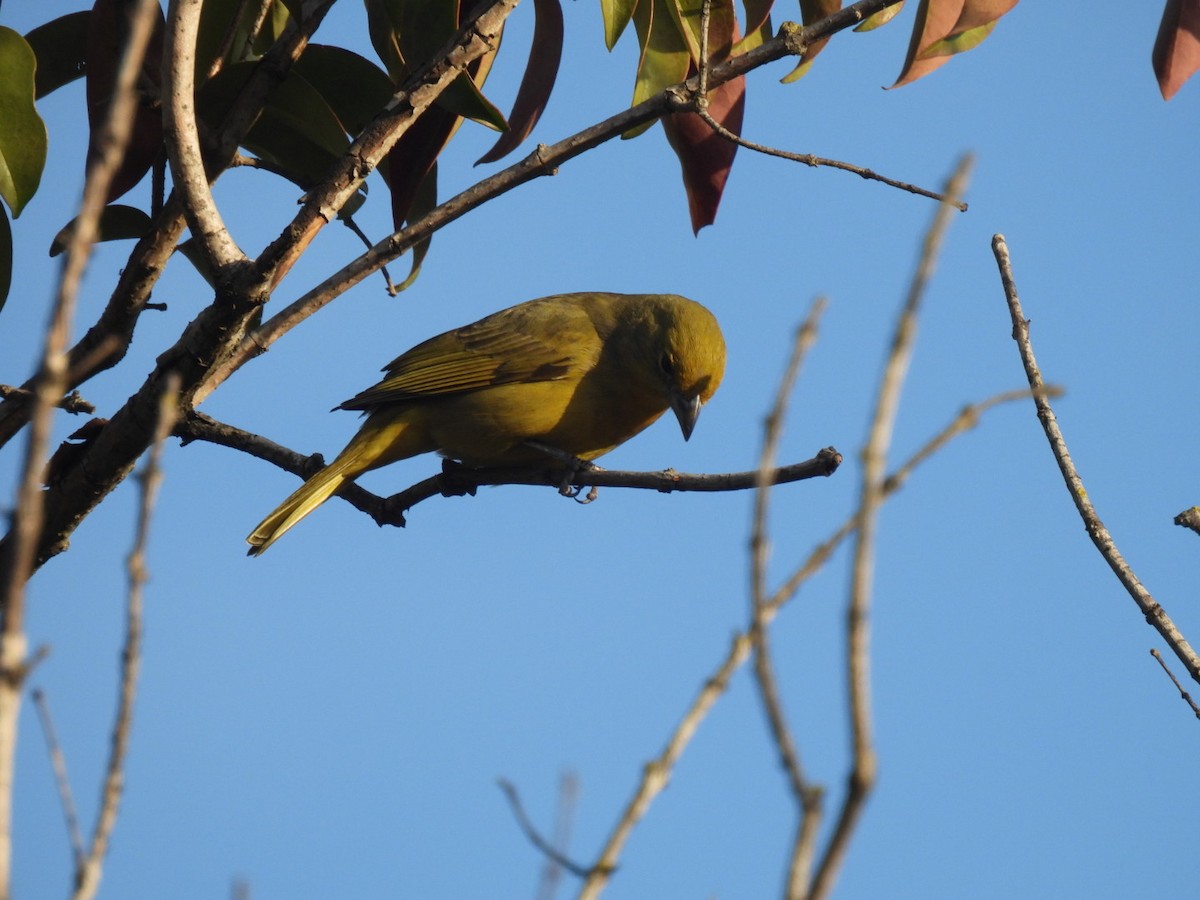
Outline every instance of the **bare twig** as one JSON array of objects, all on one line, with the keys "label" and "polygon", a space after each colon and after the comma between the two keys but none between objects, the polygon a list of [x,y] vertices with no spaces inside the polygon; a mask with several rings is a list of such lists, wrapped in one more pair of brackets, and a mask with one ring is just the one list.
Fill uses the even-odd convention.
[{"label": "bare twig", "polygon": [[659,793],[666,787],[673,769],[708,712],[725,691],[732,676],[748,660],[753,644],[747,632],[735,636],[727,654],[715,672],[706,680],[689,708],[675,729],[658,757],[645,764],[642,777],[595,863],[590,868],[579,895],[580,900],[594,900],[603,890],[616,868],[618,859],[630,835]]},{"label": "bare twig", "polygon": [[727,129],[714,118],[709,111],[708,84],[708,71],[710,67],[707,51],[711,10],[711,0],[704,0],[701,12],[700,39],[700,59],[698,65],[698,87],[693,100],[694,111],[719,136],[748,150],[814,167],[827,167],[855,174],[866,180],[874,180],[889,186],[952,205],[960,211],[967,212],[968,204],[956,198],[878,174],[872,170],[849,163],[808,154],[799,154],[752,142]]},{"label": "bare twig", "polygon": [[[917,316],[925,288],[933,274],[940,245],[950,221],[951,204],[941,204],[925,237],[920,259],[897,325],[882,378],[868,438],[862,454],[863,467],[847,618],[848,686],[853,755],[847,788],[834,829],[816,871],[809,895],[814,900],[830,896],[866,800],[874,786],[877,770],[877,760],[874,747],[870,689],[869,620],[878,513],[883,501],[887,452],[916,333]],[[965,155],[948,182],[945,193],[956,198],[963,194],[973,160]]]},{"label": "bare twig", "polygon": [[516,788],[507,779],[499,779],[498,784],[507,799],[520,828],[532,844],[549,859],[559,866],[582,878],[587,875],[587,868],[572,861],[541,836],[525,812]]},{"label": "bare twig", "polygon": [[[552,845],[565,855],[575,814],[579,792],[579,780],[575,772],[567,771],[561,775],[560,780]],[[554,858],[547,858],[539,884],[537,895],[538,900],[552,900],[557,892],[557,888],[563,868]]]},{"label": "bare twig", "polygon": [[121,162],[131,133],[137,78],[158,6],[156,0],[143,0],[129,9],[129,35],[119,64],[111,105],[97,134],[96,154],[89,160],[80,211],[67,244],[62,271],[49,322],[39,374],[34,378],[31,426],[23,462],[13,525],[0,557],[0,727],[0,898],[11,895],[12,811],[17,724],[22,687],[27,670],[26,639],[23,627],[25,587],[32,569],[44,521],[44,500],[39,477],[46,457],[54,410],[64,394],[68,370],[67,346],[78,291],[111,180]]},{"label": "bare twig", "polygon": [[[749,658],[753,648],[753,640],[748,630],[734,636],[727,652],[704,682],[702,688],[668,740],[662,754],[644,767],[642,778],[609,837],[597,862],[592,866],[581,897],[596,897],[607,882],[631,832],[665,784],[673,767],[709,710],[726,688],[731,677]],[[829,537],[812,551],[807,559],[767,603],[764,615],[768,625],[783,607],[792,600],[803,582],[817,573],[845,538],[854,533],[858,518],[856,513]],[[884,499],[901,489],[920,463],[930,458],[929,446],[946,444],[948,438],[964,433],[978,423],[977,412],[995,405],[994,399],[969,407],[885,480]],[[1020,397],[1029,395],[1021,390]]]},{"label": "bare twig", "polygon": [[83,840],[68,774],[65,757],[54,726],[48,703],[42,691],[36,688],[30,694],[37,711],[60,798],[72,853],[74,866],[78,867],[84,861],[84,851]]},{"label": "bare twig", "polygon": [[1167,665],[1165,661],[1157,649],[1152,648],[1150,651],[1151,655],[1155,658],[1181,695],[1181,699],[1188,704],[1197,718],[1200,718],[1200,708],[1190,695],[1184,688]]},{"label": "bare twig", "polygon": [[[997,404],[1028,399],[1032,395],[1028,389],[1001,393],[981,402],[964,407],[951,422],[919,448],[913,455],[890,473],[883,481],[883,498],[887,499],[900,490],[919,467],[953,439],[979,425],[982,415]],[[800,587],[819,570],[847,537],[854,533],[858,516],[855,512],[823,542],[816,547],[771,596],[766,605],[768,614],[772,615],[793,599]],[[1043,389],[1055,396],[1062,392],[1052,386],[1047,386]]]},{"label": "bare twig", "polygon": [[[71,414],[91,414],[95,412],[95,406],[84,399],[80,393],[76,390],[59,399],[55,406]],[[33,392],[23,388],[0,384],[0,399],[5,399],[11,396],[19,396],[23,398],[32,400],[35,396]]]},{"label": "bare twig", "polygon": [[771,733],[798,809],[797,835],[789,863],[785,897],[802,897],[807,890],[823,802],[823,791],[805,778],[796,745],[786,720],[771,658],[768,625],[771,615],[767,602],[766,570],[770,549],[767,533],[767,516],[770,494],[770,473],[774,467],[787,403],[803,361],[816,339],[818,323],[826,305],[824,298],[818,298],[796,335],[791,356],[779,385],[775,401],[765,423],[763,447],[760,457],[761,479],[756,492],[750,548],[751,566],[751,624],[749,632],[754,645],[754,672]]},{"label": "bare twig", "polygon": [[161,401],[154,440],[140,476],[141,498],[133,545],[127,561],[128,583],[125,641],[121,656],[118,705],[112,732],[110,753],[102,789],[100,807],[87,854],[76,867],[73,900],[90,900],[98,889],[107,848],[115,824],[124,785],[124,769],[131,731],[133,706],[136,694],[141,658],[143,603],[143,588],[148,576],[145,560],[145,548],[149,536],[150,522],[162,477],[161,456],[166,437],[171,434],[178,411],[178,378],[169,379]]},{"label": "bare twig", "polygon": [[1034,398],[1038,416],[1069,493],[1093,543],[1147,620],[1160,634],[1185,667],[1191,679],[1200,683],[1200,659],[1165,610],[1142,584],[1117,548],[1111,535],[1100,520],[1071,458],[1056,417],[1042,389],[1042,377],[1033,353],[1028,322],[1024,316],[1014,280],[1008,248],[1003,235],[996,234],[992,242],[1013,324],[1013,337],[1017,344],[1030,386],[1037,392]]}]

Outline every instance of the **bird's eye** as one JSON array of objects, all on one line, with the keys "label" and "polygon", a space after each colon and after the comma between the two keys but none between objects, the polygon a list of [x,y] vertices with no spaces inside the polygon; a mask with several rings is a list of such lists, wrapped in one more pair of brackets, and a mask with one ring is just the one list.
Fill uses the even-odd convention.
[{"label": "bird's eye", "polygon": [[659,361],[659,366],[662,372],[671,377],[675,371],[675,365],[673,360],[669,354],[663,354]]}]

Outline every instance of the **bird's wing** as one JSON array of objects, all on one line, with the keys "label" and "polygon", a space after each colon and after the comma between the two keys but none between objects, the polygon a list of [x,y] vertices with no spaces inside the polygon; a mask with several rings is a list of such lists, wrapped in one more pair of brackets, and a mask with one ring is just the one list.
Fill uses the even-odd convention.
[{"label": "bird's wing", "polygon": [[404,353],[385,367],[386,378],[342,404],[341,409],[360,410],[383,404],[476,390],[497,385],[562,379],[591,366],[598,352],[598,340],[588,318],[568,308],[526,309],[516,307],[488,317],[473,324],[430,339]]}]

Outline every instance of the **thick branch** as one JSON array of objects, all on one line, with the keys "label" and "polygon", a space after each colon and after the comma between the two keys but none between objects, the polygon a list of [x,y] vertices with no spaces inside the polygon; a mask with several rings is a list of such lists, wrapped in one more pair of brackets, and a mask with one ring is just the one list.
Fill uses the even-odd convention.
[{"label": "thick branch", "polygon": [[[118,364],[125,356],[141,313],[147,308],[150,295],[184,230],[183,204],[175,191],[154,216],[145,236],[136,243],[102,314],[68,353],[68,388],[78,387],[96,374]],[[213,179],[229,165],[238,145],[256,119],[272,90],[283,80],[334,0],[304,0],[300,26],[290,21],[281,37],[257,64],[206,151],[208,171]],[[15,393],[0,404],[0,446],[9,440],[29,419],[31,407],[27,394]],[[35,384],[31,378],[21,388],[30,392]]]}]

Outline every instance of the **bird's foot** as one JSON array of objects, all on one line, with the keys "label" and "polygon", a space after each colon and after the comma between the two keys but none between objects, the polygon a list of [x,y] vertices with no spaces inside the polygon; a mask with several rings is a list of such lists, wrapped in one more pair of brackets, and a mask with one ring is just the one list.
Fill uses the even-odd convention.
[{"label": "bird's foot", "polygon": [[592,486],[584,498],[580,499],[583,488],[572,483],[579,472],[584,471],[600,471],[600,467],[595,464],[555,447],[535,441],[525,441],[526,446],[539,450],[564,465],[564,474],[558,486],[559,493],[585,504],[594,501],[598,494],[598,489]]},{"label": "bird's foot", "polygon": [[477,486],[473,484],[460,484],[454,479],[457,474],[468,470],[468,467],[457,461],[446,458],[442,459],[442,496],[448,497],[469,495],[476,496]]}]

